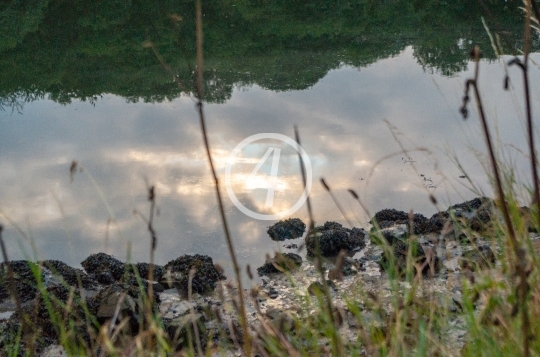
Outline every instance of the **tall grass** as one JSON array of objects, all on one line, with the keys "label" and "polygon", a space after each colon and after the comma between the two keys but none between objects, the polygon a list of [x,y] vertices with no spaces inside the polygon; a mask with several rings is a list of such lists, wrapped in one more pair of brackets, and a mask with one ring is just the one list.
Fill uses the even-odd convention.
[{"label": "tall grass", "polygon": [[[298,282],[298,275],[290,271],[282,282],[294,287],[295,295],[293,299],[298,308],[294,314],[285,314],[270,320],[260,303],[261,292],[257,285],[246,295],[243,287],[241,271],[228,225],[219,180],[214,166],[205,122],[203,76],[203,27],[201,1],[196,0],[197,63],[194,87],[196,109],[199,119],[203,141],[212,176],[225,238],[233,265],[235,285],[219,283],[218,292],[223,308],[217,308],[205,313],[222,324],[218,336],[209,336],[196,319],[196,313],[190,304],[190,323],[184,327],[187,339],[169,335],[153,300],[152,283],[146,287],[138,272],[134,272],[140,288],[141,319],[138,333],[131,335],[127,328],[128,321],[115,319],[101,326],[90,312],[83,295],[79,297],[74,288],[67,286],[68,298],[64,301],[47,291],[41,279],[40,267],[36,265],[33,270],[43,304],[59,337],[58,341],[68,355],[124,356],[141,355],[164,356],[207,356],[235,351],[244,356],[461,356],[540,356],[540,263],[530,238],[529,228],[539,229],[539,189],[528,71],[532,16],[538,16],[537,5],[529,0],[525,1],[525,43],[523,59],[516,57],[508,64],[522,68],[533,187],[531,191],[531,219],[522,214],[510,181],[511,172],[505,172],[494,148],[480,93],[480,49],[476,46],[472,52],[475,68],[474,77],[467,81],[461,113],[467,117],[471,90],[474,97],[489,156],[497,205],[503,219],[495,216],[487,238],[501,250],[496,255],[500,264],[485,270],[463,273],[460,285],[463,297],[458,303],[436,289],[444,289],[437,277],[424,277],[421,272],[425,268],[414,259],[413,244],[418,238],[410,231],[405,272],[400,271],[392,250],[376,225],[372,237],[381,247],[388,260],[386,270],[378,283],[359,277],[353,287],[334,294],[327,280],[324,261],[319,252],[313,263],[317,279],[324,288],[309,295]],[[10,265],[6,264],[9,291],[21,321],[15,335],[0,334],[1,355],[34,355],[34,346],[40,334],[17,294]],[[153,225],[156,198],[153,186],[148,186],[149,216],[145,221],[151,238],[150,251],[151,263],[158,240]],[[457,323],[465,335],[465,345],[458,351],[451,334]],[[346,214],[326,181],[321,180],[323,186],[346,219]],[[79,339],[74,331],[83,323],[90,340]],[[308,235],[315,230],[311,204],[308,197],[309,224]],[[0,244],[5,264],[9,262],[0,225]],[[193,301],[192,281],[195,273],[192,269],[189,276],[188,301]],[[344,325],[354,326],[354,338],[343,336]],[[147,42],[167,71],[173,73],[152,44]],[[369,211],[352,188],[350,193],[364,211]],[[246,306],[249,302],[255,308],[254,316],[248,317]],[[300,158],[300,171],[305,185],[305,169]],[[344,302],[346,310],[334,303],[334,298]],[[343,262],[342,255],[335,264],[338,271]],[[300,145],[300,135],[295,128],[296,140]],[[436,205],[436,198],[430,194],[429,199]],[[458,218],[453,217],[455,225],[460,224]],[[239,320],[241,331],[235,325]],[[150,277],[154,275],[151,264]]]}]

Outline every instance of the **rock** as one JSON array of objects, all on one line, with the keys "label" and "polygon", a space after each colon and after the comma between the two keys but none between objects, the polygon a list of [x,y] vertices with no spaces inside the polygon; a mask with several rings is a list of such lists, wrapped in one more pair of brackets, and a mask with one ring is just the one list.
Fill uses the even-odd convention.
[{"label": "rock", "polygon": [[[452,217],[455,217],[462,225],[475,231],[484,231],[488,229],[493,216],[493,201],[485,197],[475,198],[475,199],[451,206],[446,211],[442,211],[435,214],[428,219],[424,216],[418,213],[413,215],[412,219],[413,225],[412,230],[415,235],[423,235],[432,233],[445,235],[449,233],[461,234],[459,226],[455,233],[453,231],[443,232],[446,224],[453,223]],[[381,235],[384,237],[389,245],[393,245],[395,239],[405,240],[410,235],[411,231],[409,215],[406,212],[393,209],[385,209],[376,213],[370,221],[374,226],[371,230],[371,238],[376,244],[380,244],[379,238],[376,234],[375,224],[379,226]]]},{"label": "rock", "polygon": [[41,355],[41,357],[63,357],[68,356],[67,352],[65,350],[62,346],[57,344],[52,345],[45,348]]},{"label": "rock", "polygon": [[[229,345],[233,345],[234,341],[242,340],[242,334],[240,324],[236,319],[231,319],[228,321],[226,321],[215,318],[209,321],[205,322],[206,336],[210,337],[215,346],[223,346],[224,343],[228,343]],[[230,322],[232,327],[232,332],[229,327],[229,322]],[[232,337],[232,333],[233,333],[235,337]]]},{"label": "rock", "polygon": [[[403,211],[399,211],[394,209],[385,209],[376,213],[374,217],[369,222],[374,226],[372,231],[376,230],[375,226],[378,225],[380,229],[389,228],[399,225],[405,225],[405,227],[401,229],[406,236],[408,236],[411,230],[410,225],[411,220],[409,218],[409,214]],[[413,228],[414,234],[422,234],[427,232],[428,224],[428,219],[422,215],[417,213],[412,216]],[[389,242],[387,243],[391,244],[393,243]]]},{"label": "rock", "polygon": [[[128,275],[124,281],[113,284],[119,288],[130,296],[138,302],[142,302],[142,298],[141,294],[144,295],[144,299],[146,299],[149,291],[149,286],[152,285],[153,299],[154,303],[159,303],[160,299],[159,292],[164,291],[164,287],[158,283],[153,283],[146,280],[141,279],[137,279],[135,275]],[[155,309],[158,306],[154,306]]]},{"label": "rock", "polygon": [[45,267],[55,275],[61,276],[64,282],[69,285],[75,287],[79,287],[79,280],[82,287],[86,289],[92,289],[97,288],[97,281],[93,279],[81,269],[77,269],[73,268],[62,262],[57,260],[46,260],[38,263]]},{"label": "rock", "polygon": [[271,299],[275,299],[279,296],[279,292],[273,287],[270,287],[267,293],[268,297]]},{"label": "rock", "polygon": [[294,244],[285,244],[284,243],[283,248],[290,249],[298,249],[298,245],[293,243]]},{"label": "rock", "polygon": [[271,320],[273,324],[279,331],[284,332],[288,332],[293,330],[295,326],[295,320],[289,312],[284,312],[278,309],[270,308],[266,311],[265,315]]},{"label": "rock", "polygon": [[447,212],[456,217],[462,223],[465,228],[469,228],[475,231],[483,232],[489,229],[494,213],[494,201],[486,197],[478,197],[478,198],[458,204],[452,206],[448,208]]},{"label": "rock", "polygon": [[324,293],[324,289],[323,284],[317,281],[310,284],[307,289],[309,294],[314,296],[323,295]]},{"label": "rock", "polygon": [[167,263],[164,268],[166,272],[161,279],[161,284],[168,287],[174,287],[185,294],[188,290],[189,276],[190,269],[195,268],[195,273],[192,282],[192,291],[199,293],[208,292],[214,290],[216,285],[217,281],[225,279],[225,276],[218,271],[214,265],[211,257],[197,254],[195,255],[184,255]]},{"label": "rock", "polygon": [[380,228],[384,228],[384,225],[388,223],[402,221],[406,221],[409,219],[409,215],[406,212],[393,209],[384,209],[377,212],[373,218],[369,221],[373,225],[378,224]]},{"label": "rock", "polygon": [[259,276],[271,274],[281,273],[293,270],[299,267],[302,263],[302,259],[299,255],[292,253],[280,253],[278,251],[272,259],[267,259],[266,263],[262,266],[257,268],[257,271]]},{"label": "rock", "polygon": [[[9,266],[12,271],[16,291],[22,303],[33,300],[38,294],[37,285],[36,274],[40,273],[40,278],[46,288],[66,284],[75,287],[79,287],[78,277],[83,287],[89,289],[97,286],[97,282],[92,279],[81,270],[72,268],[64,263],[54,260],[50,260],[37,263],[21,260],[18,260],[9,262]],[[2,263],[0,266],[0,301],[9,297],[9,276],[6,264]]]},{"label": "rock", "polygon": [[[307,290],[309,294],[315,296],[324,295],[324,287],[322,283],[318,281],[314,282],[309,285]],[[326,280],[327,287],[335,291],[337,290],[337,288],[335,284],[331,281],[330,280]]]},{"label": "rock", "polygon": [[349,276],[358,274],[358,268],[360,265],[360,263],[352,258],[346,257],[344,262],[343,271],[343,275],[345,276]]},{"label": "rock", "polygon": [[[416,242],[413,243],[412,253],[413,263],[421,266],[423,275],[432,271],[436,274],[440,269],[442,265],[434,250],[430,250],[427,255],[421,245]],[[407,264],[407,259],[409,244],[401,240],[396,239],[392,247],[392,252],[394,256],[394,261],[399,272],[402,273],[406,270]],[[390,262],[385,253],[381,262],[382,269],[388,269]],[[415,274],[417,270],[413,267]]]},{"label": "rock", "polygon": [[347,324],[349,328],[354,329],[358,329],[360,325],[359,323],[359,319],[352,313],[353,312],[347,311]]},{"label": "rock", "polygon": [[467,217],[471,216],[473,212],[485,204],[492,201],[492,200],[486,197],[477,197],[477,198],[458,204],[456,204],[448,208],[447,211],[453,213],[458,217],[464,216]]},{"label": "rock", "polygon": [[287,239],[292,239],[301,238],[305,232],[306,226],[300,219],[296,218],[291,218],[289,219],[280,221],[271,226],[267,231],[268,234],[272,240],[277,241],[283,241]]},{"label": "rock", "polygon": [[[380,232],[386,241],[389,245],[393,245],[394,241],[397,239],[405,239],[408,235],[408,224],[394,224],[394,225],[381,229]],[[377,238],[374,238],[372,233],[371,240],[378,244]]]},{"label": "rock", "polygon": [[447,223],[447,222],[451,222],[450,214],[449,213],[445,211],[441,211],[441,212],[436,213],[431,216],[427,223],[426,234],[429,233],[433,233],[442,234],[443,229]]},{"label": "rock", "polygon": [[121,291],[115,291],[115,289],[108,288],[101,296],[101,300],[98,309],[96,317],[101,321],[106,321],[112,319],[118,309],[119,313],[117,318],[121,320],[127,316],[131,317],[135,315],[136,311],[136,304],[133,298],[126,293]]},{"label": "rock", "polygon": [[343,276],[347,276],[354,275],[358,273],[358,268],[361,264],[359,262],[349,257],[338,257],[336,262],[333,268],[329,269],[327,277],[331,281],[337,280],[342,282]]},{"label": "rock", "polygon": [[320,248],[321,255],[326,257],[335,256],[342,250],[344,250],[349,253],[362,249],[365,245],[364,238],[366,232],[362,229],[357,228],[349,229],[344,227],[340,224],[336,222],[326,222],[323,226],[319,226],[315,228],[314,232],[305,239],[308,256],[316,256],[318,247]]},{"label": "rock", "polygon": [[[17,260],[9,262],[9,268],[12,272],[16,291],[21,301],[24,302],[31,300],[37,295],[37,290],[36,286],[37,284],[35,276],[32,270],[37,270],[38,266],[34,263],[23,260]],[[11,283],[9,280],[8,267],[5,262],[0,265],[0,301],[10,297],[9,290],[9,284]]]},{"label": "rock", "polygon": [[[63,338],[63,343],[66,343],[75,348],[90,345],[90,336],[85,312],[81,303],[81,297],[77,289],[72,287],[67,288],[61,285],[46,288],[45,298],[41,295],[37,295],[33,303],[22,305],[22,311],[17,311],[13,313],[5,326],[9,328],[15,326],[21,326],[22,317],[21,313],[30,317],[32,322],[31,326],[33,338],[37,338],[35,345],[36,351],[41,351],[47,347],[54,343],[59,343],[60,336],[58,326],[69,326]],[[69,306],[65,306],[70,299],[72,302]],[[54,322],[51,318],[51,315],[55,316]]]},{"label": "rock", "polygon": [[100,283],[109,285],[117,281],[121,280],[125,272],[125,264],[110,255],[103,253],[99,253],[91,255],[82,262],[81,264],[88,274]]},{"label": "rock", "polygon": [[472,230],[479,232],[484,232],[490,228],[492,219],[493,213],[492,207],[485,205],[481,205],[476,211],[474,215],[468,222],[468,224]]},{"label": "rock", "polygon": [[87,304],[90,311],[97,318],[98,322],[102,324],[107,322],[114,318],[117,307],[119,307],[116,323],[118,323],[122,320],[128,318],[128,324],[124,327],[127,334],[132,335],[137,334],[143,318],[139,313],[144,310],[143,302],[142,300],[132,296],[133,291],[129,292],[129,285],[114,283],[91,298],[87,299]]},{"label": "rock", "polygon": [[203,315],[199,313],[192,314],[188,313],[188,314],[171,319],[163,319],[164,328],[168,335],[171,342],[171,346],[177,350],[184,348],[191,346],[197,346],[195,341],[196,337],[194,326],[196,326],[201,346],[204,349],[207,343],[207,338],[205,322]]},{"label": "rock", "polygon": [[533,215],[530,208],[525,206],[519,208],[519,211],[521,216],[527,227],[529,232],[531,232],[538,233],[537,224],[536,226],[535,222],[533,218]]},{"label": "rock", "polygon": [[[125,268],[127,271],[132,272],[136,269],[142,279],[149,280],[149,276],[150,264],[146,263],[137,263],[135,264],[126,264]],[[165,274],[165,270],[163,266],[158,265],[154,264],[153,267],[154,268],[153,275],[153,281],[160,281],[164,274]]]},{"label": "rock", "polygon": [[459,260],[460,267],[463,269],[468,269],[474,271],[491,268],[495,262],[495,256],[492,250],[489,246],[486,245],[470,250],[464,252],[462,256]]}]

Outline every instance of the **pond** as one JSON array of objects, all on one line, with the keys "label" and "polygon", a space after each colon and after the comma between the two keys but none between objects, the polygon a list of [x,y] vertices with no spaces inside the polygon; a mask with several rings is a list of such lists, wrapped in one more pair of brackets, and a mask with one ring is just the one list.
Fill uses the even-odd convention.
[{"label": "pond", "polygon": [[[231,232],[241,265],[261,266],[266,253],[285,248],[269,239],[265,230],[277,220],[259,220],[239,210],[226,192],[227,183],[243,209],[266,215],[280,215],[299,201],[303,188],[297,152],[291,146],[272,138],[246,144],[233,162],[229,156],[243,140],[259,133],[276,133],[294,139],[294,125],[299,128],[302,145],[312,169],[311,201],[316,222],[335,221],[369,229],[369,216],[386,207],[428,215],[479,195],[492,196],[485,146],[474,103],[470,102],[470,117],[465,122],[459,112],[466,80],[473,75],[474,63],[468,61],[468,51],[477,42],[483,50],[479,81],[487,112],[503,163],[515,170],[516,180],[526,184],[529,178],[520,70],[509,67],[510,91],[502,89],[507,63],[522,34],[517,2],[495,2],[487,26],[504,28],[505,55],[497,59],[482,20],[483,8],[466,8],[461,2],[441,7],[429,1],[418,8],[399,1],[376,4],[355,0],[338,5],[324,1],[256,6],[255,2],[205,4],[205,112],[211,150],[220,181]],[[133,261],[149,261],[150,238],[144,221],[151,208],[146,196],[149,185],[155,186],[157,213],[153,223],[157,234],[156,262],[162,264],[183,254],[208,254],[230,271],[228,254],[192,91],[194,60],[193,4],[189,2],[114,2],[99,6],[90,1],[73,10],[67,2],[36,1],[32,6],[12,2],[0,8],[7,20],[0,62],[0,218],[11,259],[59,259],[75,267],[90,254],[102,251]],[[530,66],[534,117],[538,118],[539,67]],[[151,42],[185,87],[178,86],[145,43]],[[308,223],[307,206],[300,204],[300,209],[283,217],[298,217]],[[321,177],[330,185],[344,215],[320,182]],[[348,188],[358,193],[370,214],[366,213],[349,193]],[[80,169],[70,176],[70,166],[75,159]],[[226,180],[226,166],[231,166],[230,180]],[[430,194],[437,198],[437,206],[430,203]]]}]

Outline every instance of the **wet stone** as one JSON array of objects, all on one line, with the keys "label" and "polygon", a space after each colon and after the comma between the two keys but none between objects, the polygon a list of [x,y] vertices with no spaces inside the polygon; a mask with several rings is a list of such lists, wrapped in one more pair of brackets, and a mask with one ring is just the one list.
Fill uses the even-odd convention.
[{"label": "wet stone", "polygon": [[[37,263],[21,260],[16,260],[9,263],[16,292],[23,303],[34,299],[37,295],[37,282],[35,274],[39,274],[41,280],[46,288],[49,287],[61,285],[66,283],[72,286],[78,287],[77,274],[81,277],[81,281],[84,288],[90,288],[96,285],[96,282],[86,276],[86,274],[80,270],[74,269],[59,261],[48,261]],[[8,267],[4,262],[0,266],[0,301],[9,298],[9,288],[10,280],[8,272]]]},{"label": "wet stone", "polygon": [[[146,263],[138,263],[134,264],[126,264],[126,270],[133,272],[136,270],[142,279],[149,280],[150,276],[150,264]],[[154,264],[153,267],[153,281],[160,281],[164,274],[165,274],[165,270],[163,266],[158,265]]]},{"label": "wet stone", "polygon": [[345,276],[349,276],[358,274],[358,267],[360,266],[360,262],[350,258],[346,258],[344,262],[343,269],[343,275]]},{"label": "wet stone", "polygon": [[[36,348],[41,350],[50,345],[59,341],[58,324],[70,325],[70,329],[74,332],[67,343],[76,344],[89,343],[90,337],[86,324],[85,313],[80,304],[74,303],[68,310],[64,307],[70,298],[75,302],[80,301],[81,297],[77,289],[71,287],[67,288],[61,285],[46,288],[46,300],[39,294],[32,303],[23,305],[21,312],[31,317],[33,328],[39,332]],[[13,313],[8,321],[10,325],[19,325],[22,318],[19,312]],[[59,320],[55,322],[51,321],[51,312],[56,315]]]},{"label": "wet stone", "polygon": [[474,216],[470,219],[468,223],[471,229],[475,231],[481,232],[485,231],[490,228],[493,214],[492,209],[486,205],[481,205],[476,211]]},{"label": "wet stone", "polygon": [[477,198],[458,204],[456,204],[448,208],[447,212],[453,212],[457,216],[469,216],[476,210],[486,203],[492,201],[486,197],[477,197]]},{"label": "wet stone", "polygon": [[64,282],[71,286],[78,287],[79,285],[79,280],[83,288],[88,289],[97,288],[97,281],[88,276],[83,270],[79,269],[73,268],[69,266],[63,262],[56,260],[46,260],[39,263],[53,273],[53,274],[61,276],[63,278]]},{"label": "wet stone", "polygon": [[294,244],[285,244],[284,243],[283,248],[290,249],[298,249],[298,245],[293,243]]},{"label": "wet stone", "polygon": [[[405,224],[394,224],[394,225],[381,229],[380,232],[382,236],[386,240],[386,244],[393,245],[396,239],[405,239],[407,236],[408,226]],[[375,243],[380,244],[378,241],[379,237],[373,237],[373,234],[371,238]]]},{"label": "wet stone", "polygon": [[276,328],[280,331],[285,332],[293,330],[295,326],[295,321],[290,312],[284,312],[279,309],[269,308],[265,314],[272,322]]},{"label": "wet stone", "polygon": [[490,228],[494,213],[494,201],[486,197],[479,197],[472,200],[468,201],[449,207],[447,211],[453,215],[462,223],[464,227],[469,228],[475,231],[482,232],[487,230]]},{"label": "wet stone", "polygon": [[136,311],[136,305],[134,300],[132,297],[121,291],[115,291],[109,288],[102,295],[100,304],[98,308],[97,314],[97,318],[103,321],[109,320],[113,318],[118,307],[119,313],[118,317],[120,320],[124,317],[129,316],[133,316]]},{"label": "wet stone", "polygon": [[291,218],[289,219],[280,221],[271,226],[267,231],[268,234],[272,240],[277,241],[283,241],[287,239],[292,239],[301,238],[305,232],[306,226],[300,219],[296,218]]},{"label": "wet stone", "polygon": [[451,222],[450,215],[448,212],[442,211],[432,215],[428,221],[425,234],[426,233],[436,233],[438,234],[442,232],[447,222]]},{"label": "wet stone", "polygon": [[347,314],[347,323],[349,327],[349,328],[354,329],[358,329],[358,328],[360,325],[358,319],[352,312],[348,311]]},{"label": "wet stone", "polygon": [[409,218],[409,214],[403,211],[399,211],[394,209],[385,209],[376,213],[374,217],[369,222],[375,227],[377,224],[381,229],[393,227],[397,225],[405,225],[404,233],[407,235],[411,232],[410,223],[412,221],[414,234],[421,234],[426,233],[429,226],[429,222],[427,218],[421,214],[417,213],[413,214],[412,220]]},{"label": "wet stone", "polygon": [[82,262],[80,263],[88,274],[102,284],[111,284],[122,279],[125,271],[125,264],[110,255],[103,253],[98,253],[91,255]]},{"label": "wet stone", "polygon": [[463,253],[463,256],[459,260],[460,267],[463,269],[468,269],[472,271],[475,271],[483,269],[491,268],[495,262],[495,256],[492,250],[489,246],[485,245],[467,251]]},{"label": "wet stone", "polygon": [[[317,281],[310,284],[307,289],[308,293],[313,296],[324,295],[324,287],[322,283],[318,281]],[[326,283],[329,289],[332,289],[333,291],[337,291],[337,287],[336,287],[335,283],[330,280],[326,280]]]},{"label": "wet stone", "polygon": [[194,314],[188,314],[170,319],[163,318],[163,322],[164,328],[172,342],[172,345],[177,347],[177,350],[189,346],[189,341],[193,339],[195,335],[194,325],[196,326],[198,335],[201,343],[201,347],[205,349],[207,342],[207,336],[204,316],[199,313]]},{"label": "wet stone", "polygon": [[270,299],[275,299],[279,296],[279,292],[275,289],[276,288],[270,287],[267,293],[267,294]]},{"label": "wet stone", "polygon": [[528,231],[531,232],[538,233],[537,225],[535,224],[531,210],[529,207],[524,206],[519,208],[519,212],[522,218],[525,222],[528,228]]},{"label": "wet stone", "polygon": [[214,265],[211,257],[197,254],[195,255],[184,255],[167,263],[164,267],[166,273],[163,276],[160,283],[167,287],[174,287],[184,293],[188,291],[189,277],[189,273],[192,268],[196,270],[193,277],[192,284],[193,292],[200,293],[212,291],[215,289],[217,281],[225,279],[225,276],[218,271]]},{"label": "wet stone", "polygon": [[336,256],[341,250],[345,250],[348,254],[361,249],[365,246],[364,235],[365,237],[365,230],[357,228],[349,229],[344,227],[340,224],[336,222],[327,222],[322,226],[318,226],[310,236],[306,237],[306,246],[308,256],[317,256],[317,249],[320,248],[321,255],[327,257]]},{"label": "wet stone", "polygon": [[281,273],[293,270],[299,267],[302,263],[302,259],[299,255],[292,253],[279,253],[278,251],[272,259],[268,259],[265,264],[257,269],[258,274],[259,276],[271,274]]},{"label": "wet stone", "polygon": [[[434,251],[431,249],[427,255],[422,246],[416,242],[413,242],[414,246],[412,248],[413,270],[415,265],[420,265],[422,268],[422,273],[427,274],[431,271],[437,273],[443,265],[440,260],[436,255]],[[396,265],[401,272],[405,272],[407,265],[407,259],[409,247],[411,243],[407,243],[401,240],[395,240],[392,249]],[[389,263],[389,262],[387,257],[385,255],[381,261],[381,265],[385,270]]]},{"label": "wet stone", "polygon": [[[37,269],[37,264],[22,260],[16,260],[10,262],[8,267],[5,262],[0,265],[0,301],[9,298],[9,285],[10,283],[9,279],[8,268],[12,270],[15,288],[22,302],[25,302],[33,299],[37,295],[36,280],[32,269]],[[30,268],[32,264],[34,268]]]}]

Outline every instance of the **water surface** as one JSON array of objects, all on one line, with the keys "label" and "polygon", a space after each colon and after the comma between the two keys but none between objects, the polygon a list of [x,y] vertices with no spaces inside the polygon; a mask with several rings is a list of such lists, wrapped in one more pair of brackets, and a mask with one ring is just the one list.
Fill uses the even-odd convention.
[{"label": "water surface", "polygon": [[[414,17],[396,34],[362,28],[361,21],[342,24],[333,41],[325,37],[334,22],[325,23],[319,36],[302,35],[302,31],[313,34],[315,20],[293,21],[290,30],[277,15],[274,25],[284,29],[273,43],[271,33],[248,32],[252,37],[235,47],[231,40],[229,48],[211,36],[222,29],[209,8],[208,38],[205,112],[213,157],[222,183],[229,154],[243,139],[258,133],[278,133],[294,138],[293,125],[298,125],[303,145],[313,168],[312,198],[316,223],[332,220],[367,228],[369,217],[346,191],[354,188],[372,214],[385,207],[428,214],[481,194],[491,195],[484,144],[473,102],[470,118],[464,122],[459,113],[465,80],[471,77],[474,64],[467,61],[467,51],[475,38],[484,45],[486,59],[481,62],[480,83],[490,121],[507,164],[515,169],[519,181],[528,182],[526,147],[521,94],[521,72],[511,67],[512,89],[506,93],[502,87],[508,56],[496,61],[485,32],[478,24],[461,33],[445,33],[444,28],[427,37],[413,29]],[[147,185],[155,185],[159,215],[153,220],[158,238],[156,260],[160,265],[183,254],[208,254],[229,269],[229,258],[191,90],[177,87],[153,55],[138,42],[137,62],[131,62],[134,40],[126,47],[103,36],[85,40],[88,30],[81,14],[79,31],[68,41],[53,41],[40,47],[44,57],[25,68],[14,65],[29,56],[27,49],[36,44],[31,35],[5,48],[0,81],[3,109],[0,113],[0,209],[11,258],[60,259],[76,267],[89,254],[104,251],[123,259],[148,262],[150,241],[142,215],[148,216]],[[291,148],[274,141],[260,141],[242,151],[242,163],[234,165],[231,184],[241,203],[259,213],[278,213],[295,203],[303,190],[297,154]],[[244,215],[230,202],[223,185],[226,213],[241,264],[261,265],[265,254],[282,247],[267,237],[265,229],[276,221],[260,221]],[[269,146],[281,149],[273,206],[265,206],[272,160],[263,164],[260,177],[248,177]],[[189,63],[165,43],[160,48],[184,82],[190,85]],[[537,118],[539,71],[535,66],[531,71],[534,113]],[[324,177],[345,210],[346,220],[318,181]],[[234,22],[237,26],[256,26],[245,13]],[[74,159],[83,170],[70,177],[69,168]],[[305,205],[292,216],[308,221]],[[297,49],[282,45],[294,35],[298,43]],[[130,20],[125,20],[125,31],[116,36],[128,37]],[[91,54],[86,46],[96,40],[110,47],[93,45]],[[25,232],[29,242],[17,232],[14,223]],[[437,207],[429,202],[430,193],[438,199]],[[231,30],[238,39],[247,32]],[[52,29],[44,25],[41,35]],[[122,55],[110,55],[114,48]]]}]

